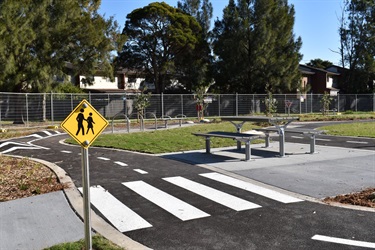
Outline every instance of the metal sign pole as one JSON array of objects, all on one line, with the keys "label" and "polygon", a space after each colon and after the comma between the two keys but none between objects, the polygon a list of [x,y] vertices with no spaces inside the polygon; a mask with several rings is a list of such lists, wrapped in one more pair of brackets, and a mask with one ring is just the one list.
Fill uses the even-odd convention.
[{"label": "metal sign pole", "polygon": [[[89,157],[88,148],[109,124],[107,120],[88,102],[84,98],[61,124],[61,127],[82,146],[81,154],[82,162],[82,191],[83,195],[85,239],[86,250],[92,250],[92,241],[90,205],[90,193],[89,170]],[[83,122],[87,121],[87,131],[85,131]]]},{"label": "metal sign pole", "polygon": [[85,244],[86,248],[84,249],[91,250],[92,248],[92,238],[91,229],[90,196],[90,192],[89,187],[90,189],[89,174],[89,157],[88,148],[86,148],[82,147],[82,171],[83,177],[82,175],[83,192],[84,212],[84,216],[85,238]]}]

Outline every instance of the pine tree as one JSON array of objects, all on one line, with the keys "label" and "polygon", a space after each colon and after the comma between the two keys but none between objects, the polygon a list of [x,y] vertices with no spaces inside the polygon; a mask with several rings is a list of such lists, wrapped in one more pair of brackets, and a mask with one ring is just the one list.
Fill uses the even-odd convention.
[{"label": "pine tree", "polygon": [[[222,89],[244,93],[266,93],[270,91],[274,93],[288,92],[297,88],[300,80],[298,67],[301,56],[299,52],[301,45],[301,38],[296,40],[293,33],[294,19],[294,10],[293,6],[289,6],[286,0],[239,0],[235,5],[234,0],[230,0],[228,5],[224,11],[223,20],[215,22],[214,35],[214,52],[218,56],[216,81],[219,81]],[[227,79],[223,79],[223,74],[228,75]],[[223,80],[227,80],[226,84]]]}]

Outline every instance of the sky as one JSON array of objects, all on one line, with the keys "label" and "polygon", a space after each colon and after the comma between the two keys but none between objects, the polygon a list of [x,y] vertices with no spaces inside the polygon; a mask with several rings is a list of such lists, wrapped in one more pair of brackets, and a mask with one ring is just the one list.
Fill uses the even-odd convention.
[{"label": "sky", "polygon": [[[294,5],[295,11],[295,18],[294,33],[296,37],[302,37],[302,47],[300,51],[303,57],[301,64],[305,64],[316,58],[329,61],[336,65],[340,65],[340,57],[337,52],[339,47],[339,36],[338,32],[339,24],[339,19],[342,14],[342,9],[344,5],[344,0],[289,0],[288,3]],[[98,12],[107,17],[113,16],[123,30],[127,14],[131,13],[134,9],[143,7],[155,1],[145,0],[102,0],[101,6]],[[222,19],[223,10],[228,4],[229,0],[211,0],[213,7],[213,21],[217,18]],[[176,8],[178,0],[163,0],[168,4]]]}]

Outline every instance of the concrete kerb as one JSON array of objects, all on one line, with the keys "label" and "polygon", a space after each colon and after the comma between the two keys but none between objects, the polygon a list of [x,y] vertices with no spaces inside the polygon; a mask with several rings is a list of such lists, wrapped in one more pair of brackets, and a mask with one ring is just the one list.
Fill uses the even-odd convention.
[{"label": "concrete kerb", "polygon": [[[133,240],[120,232],[109,224],[98,215],[91,209],[91,221],[93,230],[112,242],[117,245],[126,249],[137,250],[147,250],[151,249]],[[66,196],[68,201],[76,214],[83,220],[83,198],[71,179],[64,170],[55,164],[40,159],[34,158],[27,158],[29,159],[42,164],[46,166],[52,170],[56,175],[59,179],[62,184],[66,185],[66,188],[64,188],[64,192]],[[6,155],[8,156],[18,158],[24,158],[24,157],[13,155]]]}]

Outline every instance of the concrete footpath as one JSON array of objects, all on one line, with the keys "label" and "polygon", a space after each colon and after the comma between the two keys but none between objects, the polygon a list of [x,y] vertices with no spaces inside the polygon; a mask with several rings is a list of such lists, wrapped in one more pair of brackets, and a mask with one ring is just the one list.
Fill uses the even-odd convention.
[{"label": "concrete footpath", "polygon": [[[285,143],[286,157],[277,157],[278,143],[271,143],[271,148],[264,149],[262,144],[252,145],[252,161],[243,161],[244,153],[239,153],[233,148],[212,149],[212,154],[207,154],[202,150],[165,154],[160,157],[187,162],[244,179],[248,178],[268,185],[277,187],[293,193],[298,197],[304,196],[309,200],[319,199],[329,196],[357,191],[363,188],[375,186],[375,151],[321,146],[316,145],[316,154],[308,154],[309,144]],[[73,187],[64,193],[56,192],[18,200],[0,203],[0,250],[17,249],[42,249],[63,242],[75,241],[84,237],[83,223],[75,213],[82,209],[82,200],[77,190]],[[101,219],[94,216],[93,221],[93,228],[114,242],[128,249],[148,249],[133,241],[115,230]],[[63,171],[54,164],[49,164],[62,181],[69,181]],[[373,208],[368,210],[375,212]]]},{"label": "concrete footpath", "polygon": [[163,156],[165,157],[199,165],[217,171],[222,171],[251,179],[298,194],[319,199],[340,194],[355,192],[368,187],[375,187],[375,151],[323,146],[316,145],[314,154],[309,154],[310,144],[288,143],[285,144],[286,157],[278,157],[279,147],[279,142],[273,142],[270,148],[264,148],[264,144],[251,145],[251,161],[243,161],[244,157],[244,152],[239,153],[236,149],[232,148],[222,149],[211,149],[212,154],[206,154],[204,150],[191,151],[182,153],[172,153]]}]

